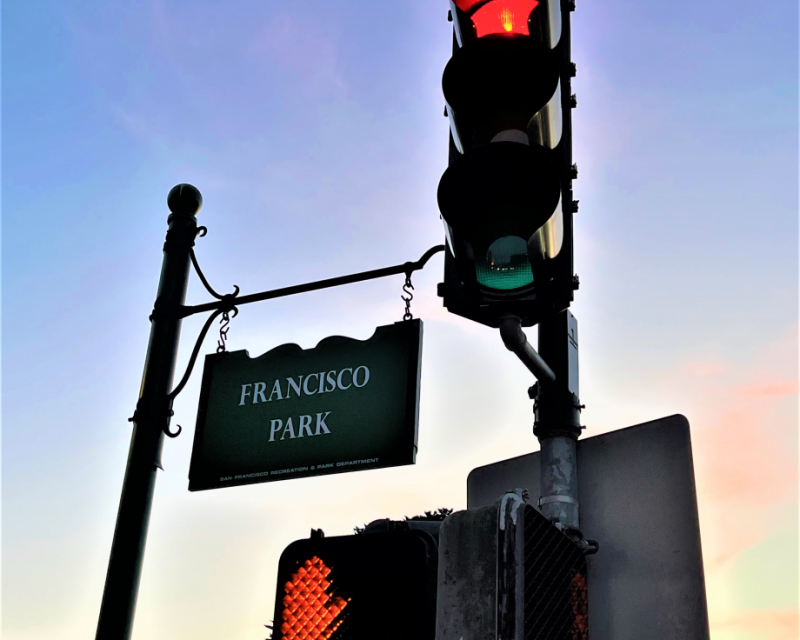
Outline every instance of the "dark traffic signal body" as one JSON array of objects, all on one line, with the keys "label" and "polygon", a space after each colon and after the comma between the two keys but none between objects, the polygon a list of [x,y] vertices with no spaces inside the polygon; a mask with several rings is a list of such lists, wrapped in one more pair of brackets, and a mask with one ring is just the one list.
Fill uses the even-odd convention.
[{"label": "dark traffic signal body", "polygon": [[430,533],[420,530],[400,530],[327,538],[318,536],[294,542],[286,548],[280,557],[272,640],[371,640],[379,636],[382,640],[433,640],[435,632],[435,615],[437,560],[437,542]]},{"label": "dark traffic signal body", "polygon": [[563,13],[558,0],[451,0],[451,12],[454,22],[454,53],[443,74],[443,87],[450,124],[450,163],[439,184],[438,201],[447,236],[445,280],[440,289],[446,307],[454,313],[496,328],[502,315],[517,315],[525,327],[569,306],[574,290],[572,247],[572,200],[571,99],[570,81],[573,71],[569,48],[569,11]]}]

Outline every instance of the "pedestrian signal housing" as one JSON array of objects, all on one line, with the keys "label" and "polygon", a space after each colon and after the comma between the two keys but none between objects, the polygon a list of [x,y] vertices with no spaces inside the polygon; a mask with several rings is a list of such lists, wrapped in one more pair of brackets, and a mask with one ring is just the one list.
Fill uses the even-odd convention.
[{"label": "pedestrian signal housing", "polygon": [[291,543],[280,556],[272,640],[408,640],[433,640],[435,629],[437,546],[434,536],[423,530],[400,530],[326,538],[319,535]]}]

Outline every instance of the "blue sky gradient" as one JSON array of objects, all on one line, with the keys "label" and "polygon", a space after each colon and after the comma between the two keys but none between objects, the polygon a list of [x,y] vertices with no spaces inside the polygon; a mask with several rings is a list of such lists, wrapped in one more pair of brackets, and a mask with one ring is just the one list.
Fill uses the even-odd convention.
[{"label": "blue sky gradient", "polygon": [[[446,1],[295,0],[289,3],[134,0],[15,2],[2,3],[2,379],[3,635],[10,640],[90,637],[94,632],[144,356],[166,222],[165,195],[176,182],[195,183],[206,200],[198,220],[210,228],[196,249],[205,273],[218,290],[252,292],[413,260],[444,238],[434,194],[447,162],[447,129],[440,84],[452,41]],[[580,323],[582,392],[588,436],[674,413],[687,414],[693,430],[713,640],[787,640],[797,636],[798,15],[797,3],[704,2],[687,5],[580,0],[573,21],[575,159],[578,164],[575,268],[582,281],[573,310]],[[261,638],[271,613],[279,551],[313,527],[342,535],[369,520],[464,504],[466,475],[473,467],[537,449],[526,389],[532,380],[492,331],[447,314],[435,294],[442,267],[438,257],[415,280],[414,313],[425,320],[420,452],[417,466],[192,494],[185,490],[200,376],[196,374],[174,407],[185,435],[166,443],[154,506],[134,638]],[[375,327],[401,318],[400,277],[244,307],[230,329],[230,347],[258,354],[288,341],[309,347],[329,334],[368,338]],[[186,321],[178,369],[181,373],[203,319]],[[208,298],[195,278],[188,289],[190,303]]]}]

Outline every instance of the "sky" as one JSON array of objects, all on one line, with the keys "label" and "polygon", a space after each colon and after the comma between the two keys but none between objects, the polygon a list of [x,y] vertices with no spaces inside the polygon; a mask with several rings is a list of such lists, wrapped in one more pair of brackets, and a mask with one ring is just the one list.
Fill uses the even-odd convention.
[{"label": "sky", "polygon": [[[201,189],[205,204],[197,219],[210,230],[195,248],[204,272],[216,290],[249,293],[415,260],[444,237],[434,194],[447,162],[447,121],[442,115],[441,73],[450,55],[451,31],[445,0],[294,0],[290,2],[140,0],[8,0],[2,4],[2,624],[5,640],[93,637],[96,625],[146,347],[166,225],[166,196],[173,185],[187,181]],[[573,23],[575,161],[579,164],[574,262],[582,284],[572,308],[580,330],[582,419],[589,437],[680,412],[691,424],[709,612],[713,640],[790,640],[798,638],[798,8],[795,2],[708,1],[687,6],[651,2],[579,0]],[[374,519],[410,515],[441,507],[466,508],[466,475],[475,467],[536,450],[526,369],[503,347],[497,332],[446,313],[435,293],[443,272],[439,255],[414,277],[413,314],[425,321],[417,465],[189,494],[186,485],[201,377],[197,370],[173,407],[184,434],[166,443],[156,488],[133,638],[262,640],[272,615],[278,555],[315,527],[340,536]],[[402,276],[245,306],[231,324],[228,348],[257,355],[287,342],[310,348],[327,335],[367,339],[376,327],[402,319]],[[182,373],[204,317],[185,321],[177,371]],[[209,298],[194,276],[186,300],[197,304]],[[210,334],[201,353],[217,346]]]}]

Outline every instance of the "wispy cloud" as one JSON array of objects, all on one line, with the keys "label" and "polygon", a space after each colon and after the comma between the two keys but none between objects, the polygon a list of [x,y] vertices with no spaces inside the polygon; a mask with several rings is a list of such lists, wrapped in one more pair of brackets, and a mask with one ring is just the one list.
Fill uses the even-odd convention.
[{"label": "wispy cloud", "polygon": [[702,360],[701,359],[688,361],[685,366],[687,372],[690,376],[697,377],[706,377],[716,375],[724,372],[729,369],[729,364],[721,359],[711,360]]},{"label": "wispy cloud", "polygon": [[[669,375],[669,383],[691,400],[690,416],[706,576],[709,584],[724,583],[724,572],[739,555],[789,526],[776,515],[798,499],[797,414],[797,327],[793,326],[774,342],[764,345],[750,361],[729,362],[721,359],[689,360]],[[762,640],[786,640],[797,638],[797,611],[731,611],[721,594],[709,594],[712,631],[721,637],[752,638]]]},{"label": "wispy cloud", "polygon": [[746,387],[742,389],[742,394],[746,396],[755,398],[767,396],[790,396],[797,395],[798,391],[798,382],[795,380],[789,381],[764,382],[756,385]]},{"label": "wispy cloud", "polygon": [[308,16],[297,16],[284,11],[277,14],[260,33],[249,49],[251,54],[264,57],[267,64],[290,74],[293,82],[297,83],[308,96],[318,98],[345,98],[347,91],[334,39],[311,21]]},{"label": "wispy cloud", "polygon": [[720,357],[690,357],[660,379],[659,383],[684,399],[687,404],[685,411],[691,422],[696,479],[706,571],[713,572],[721,568],[743,551],[757,545],[777,531],[773,511],[776,505],[797,499],[798,467],[797,442],[797,325],[792,325],[772,342],[765,344],[750,358],[734,360]]}]

